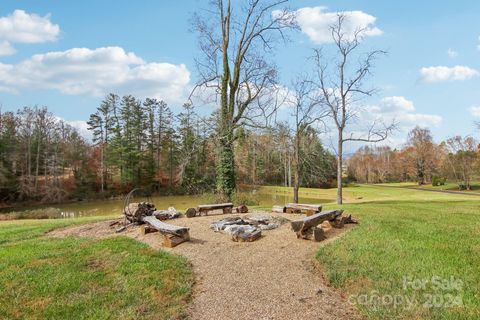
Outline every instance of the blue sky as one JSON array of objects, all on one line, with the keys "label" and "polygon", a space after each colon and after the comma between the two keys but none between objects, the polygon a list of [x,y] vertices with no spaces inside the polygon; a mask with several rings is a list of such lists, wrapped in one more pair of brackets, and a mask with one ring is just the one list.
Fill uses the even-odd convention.
[{"label": "blue sky", "polygon": [[[165,99],[175,108],[181,105],[186,93],[197,79],[193,59],[198,53],[195,37],[189,30],[189,19],[193,12],[205,6],[206,1],[191,0],[135,1],[17,1],[3,0],[0,9],[0,100],[4,110],[14,110],[25,105],[46,105],[57,115],[69,121],[85,121],[98,105],[102,95],[114,90],[121,94],[129,92],[139,95],[156,95]],[[291,1],[290,8],[304,10],[304,25],[301,32],[292,34],[290,44],[280,46],[275,60],[279,68],[283,85],[288,86],[292,78],[297,72],[308,69],[305,59],[310,56],[313,48],[330,45],[321,41],[321,19],[325,19],[329,13],[357,11],[359,19],[374,19],[367,26],[378,31],[363,41],[364,50],[372,48],[387,50],[389,54],[378,61],[371,84],[381,89],[378,95],[368,101],[369,110],[401,119],[401,129],[391,141],[395,144],[404,139],[407,131],[417,124],[430,127],[437,142],[455,134],[467,135],[476,134],[473,122],[480,117],[480,76],[479,23],[480,1],[437,2],[439,1],[298,1]],[[73,63],[80,56],[87,69]],[[20,23],[32,23],[33,29],[26,27]],[[307,27],[313,28],[313,34],[306,31]],[[109,79],[115,79],[115,84],[109,83]]]}]

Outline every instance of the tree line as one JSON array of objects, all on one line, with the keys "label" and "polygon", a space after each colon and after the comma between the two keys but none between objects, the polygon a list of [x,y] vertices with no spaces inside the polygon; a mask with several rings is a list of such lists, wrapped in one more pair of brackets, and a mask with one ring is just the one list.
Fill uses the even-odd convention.
[{"label": "tree line", "polygon": [[348,159],[347,166],[349,179],[362,183],[410,182],[414,181],[421,185],[427,184],[440,185],[444,184],[447,180],[456,182],[460,189],[468,190],[472,189],[472,180],[480,174],[480,146],[478,141],[470,136],[454,136],[437,144],[433,140],[430,129],[417,127],[409,132],[407,141],[403,147],[396,149],[385,146],[378,147],[364,146],[360,148]]},{"label": "tree line", "polygon": [[[14,112],[0,112],[0,198],[2,202],[25,201],[60,202],[72,199],[86,199],[121,195],[136,187],[141,187],[157,193],[170,194],[195,194],[216,191],[217,172],[214,167],[219,160],[219,139],[218,110],[207,116],[198,116],[191,104],[184,104],[176,114],[164,101],[148,98],[141,100],[129,95],[121,97],[115,94],[108,94],[90,117],[87,123],[92,135],[91,141],[80,134],[78,130],[48,111],[46,107],[26,107]],[[263,129],[242,128],[237,133],[234,158],[238,184],[267,184],[293,186],[298,165],[299,185],[312,187],[331,186],[334,182],[335,158],[323,145],[315,128],[309,125],[303,130],[298,152],[304,161],[297,165],[294,159],[295,135],[287,123],[280,123]]]}]

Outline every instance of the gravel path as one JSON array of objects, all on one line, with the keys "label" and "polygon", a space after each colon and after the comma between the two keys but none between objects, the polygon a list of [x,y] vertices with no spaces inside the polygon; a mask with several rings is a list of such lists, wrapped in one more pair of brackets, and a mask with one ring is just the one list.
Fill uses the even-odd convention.
[{"label": "gravel path", "polygon": [[[202,217],[176,219],[173,224],[190,228],[191,241],[167,250],[187,257],[192,264],[196,279],[192,302],[189,311],[190,319],[338,319],[361,319],[357,311],[335,290],[327,285],[320,272],[315,269],[314,257],[319,246],[324,245],[342,234],[349,226],[343,229],[333,229],[327,232],[328,239],[320,243],[297,239],[287,223],[276,229],[262,232],[263,237],[253,243],[238,243],[231,241],[228,235],[214,232],[208,228],[211,222],[221,219],[223,215],[211,215]],[[147,243],[156,248],[161,248],[161,241],[159,233],[140,235],[138,230],[131,229],[125,234]],[[98,223],[93,227],[76,227],[76,232],[72,228],[53,232],[54,237],[78,232],[85,236],[90,230],[101,236],[107,236],[102,230],[102,223]],[[285,218],[292,219],[292,215],[283,214]]]}]

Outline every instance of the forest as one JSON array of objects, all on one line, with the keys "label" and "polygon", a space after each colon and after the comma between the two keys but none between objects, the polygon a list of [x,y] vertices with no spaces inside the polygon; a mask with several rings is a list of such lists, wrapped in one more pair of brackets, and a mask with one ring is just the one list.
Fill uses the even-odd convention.
[{"label": "forest", "polygon": [[[159,194],[197,194],[215,191],[215,163],[217,156],[216,122],[217,113],[204,117],[199,116],[190,104],[184,104],[178,113],[174,114],[164,101],[148,98],[142,101],[132,96],[120,97],[114,94],[108,94],[87,122],[93,139],[86,139],[74,128],[48,111],[46,107],[26,107],[17,111],[0,113],[0,178],[2,182],[0,193],[2,202],[29,201],[48,203],[82,199],[103,198],[121,195],[136,187],[142,187]],[[261,130],[243,129],[237,133],[235,159],[238,183],[253,185],[280,185],[291,186],[293,182],[292,135],[287,123],[280,124]],[[300,153],[305,160],[301,167],[301,186],[329,187],[333,184],[335,173],[335,158],[323,145],[315,129],[311,126],[304,130]]]},{"label": "forest", "polygon": [[[184,104],[176,115],[164,101],[148,98],[143,101],[132,96],[108,94],[90,117],[88,125],[93,137],[91,140],[81,135],[78,130],[48,111],[46,107],[25,107],[15,112],[0,113],[0,157],[1,201],[5,203],[19,201],[50,203],[74,200],[115,197],[123,194],[135,187],[142,187],[159,194],[195,194],[215,192],[215,164],[218,158],[217,111],[208,116],[199,116],[191,104]],[[399,148],[365,145],[349,156],[343,169],[344,183],[380,183],[413,181],[422,184],[442,185],[448,180],[457,183],[460,189],[470,189],[472,180],[479,171],[479,144],[474,138],[456,136],[437,144],[428,129],[416,127],[409,133],[405,144]],[[293,186],[295,178],[295,135],[287,123],[280,122],[268,128],[239,130],[235,141],[235,165],[238,185],[274,185]],[[299,184],[303,187],[333,187],[336,182],[336,157],[323,143],[315,126],[309,126],[303,130],[299,154],[301,158]]]}]

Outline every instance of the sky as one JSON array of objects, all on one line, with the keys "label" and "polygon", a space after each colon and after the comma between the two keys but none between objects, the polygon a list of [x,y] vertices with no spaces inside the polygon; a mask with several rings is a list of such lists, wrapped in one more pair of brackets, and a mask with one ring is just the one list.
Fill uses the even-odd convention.
[{"label": "sky", "polygon": [[[24,106],[45,105],[56,115],[85,130],[85,122],[106,93],[133,94],[141,98],[148,96],[165,99],[174,110],[180,107],[198,79],[195,68],[194,58],[199,56],[195,34],[190,31],[190,19],[193,13],[207,8],[207,1],[194,0],[132,1],[119,0],[113,1],[48,1],[1,0],[0,9],[0,101],[3,111],[15,110]],[[288,88],[296,74],[311,69],[308,59],[314,48],[329,47],[328,25],[337,12],[344,12],[352,29],[359,26],[369,29],[362,44],[362,50],[381,49],[389,53],[377,61],[369,85],[379,89],[378,93],[364,102],[366,120],[373,114],[399,122],[399,128],[387,143],[397,146],[404,141],[408,131],[417,125],[430,128],[437,142],[454,135],[478,135],[473,122],[480,119],[480,26],[477,22],[480,11],[480,1],[372,1],[342,1],[292,0],[288,7],[296,12],[300,30],[290,34],[290,42],[278,45],[274,59],[279,68],[281,84]]]}]

